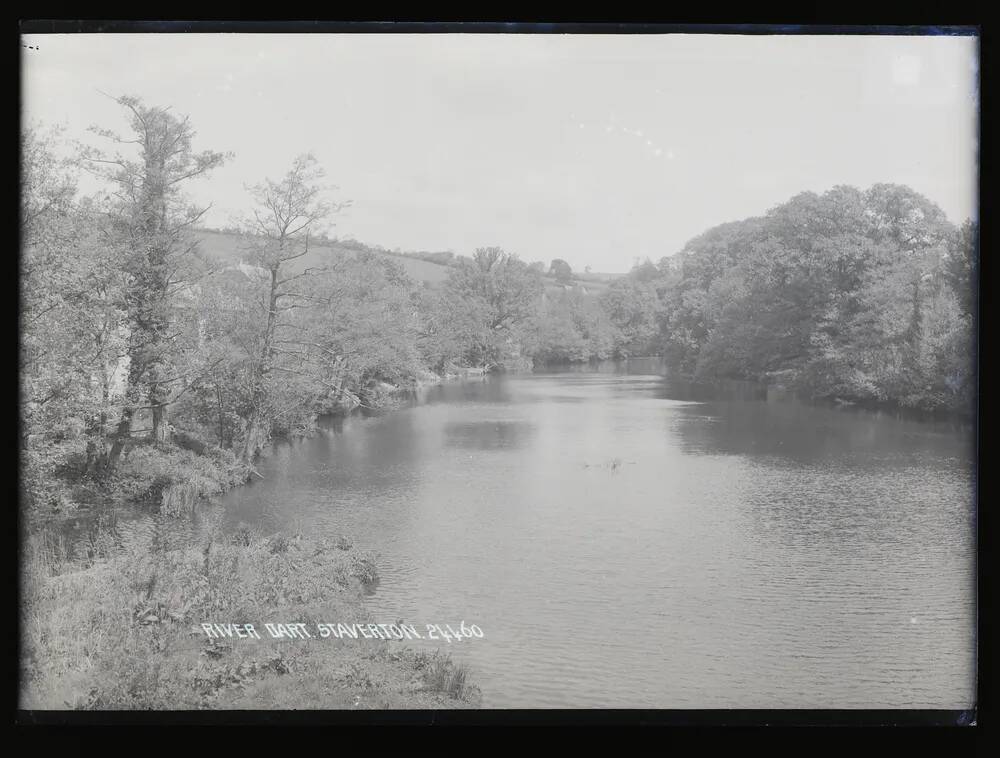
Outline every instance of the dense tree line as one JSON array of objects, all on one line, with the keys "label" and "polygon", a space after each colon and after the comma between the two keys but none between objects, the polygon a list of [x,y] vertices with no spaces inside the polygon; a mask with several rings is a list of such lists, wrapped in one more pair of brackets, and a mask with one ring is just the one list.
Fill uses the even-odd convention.
[{"label": "dense tree line", "polygon": [[[152,470],[150,454],[165,457],[161,487],[188,475],[177,446],[209,458],[231,483],[250,475],[255,456],[272,436],[307,430],[318,413],[381,402],[387,391],[463,367],[514,369],[541,364],[663,354],[677,372],[704,378],[733,377],[783,381],[816,397],[876,400],[932,409],[967,407],[975,388],[972,362],[978,229],[970,221],[957,229],[927,200],[905,187],[879,184],[865,191],[840,186],[822,195],[803,193],[761,217],[718,226],[688,243],[679,254],[635,267],[595,296],[574,282],[566,261],[530,265],[498,247],[482,247],[470,256],[449,256],[447,281],[436,287],[410,280],[397,260],[360,245],[306,266],[301,264],[347,202],[331,200],[322,169],[310,154],[297,158],[282,177],[262,181],[248,192],[246,218],[238,227],[243,265],[220,266],[203,253],[193,231],[207,210],[190,204],[183,189],[233,157],[194,148],[196,134],[186,118],[131,97],[120,97],[126,133],[95,129],[108,149],[76,148],[71,159],[57,159],[60,134],[33,127],[22,134],[21,408],[24,493],[43,507],[71,499],[60,483],[88,481],[99,488],[119,480],[130,450]],[[103,190],[82,196],[76,181],[84,170],[101,177]]]},{"label": "dense tree line", "polygon": [[887,402],[928,409],[967,409],[975,389],[972,355],[976,304],[974,296],[977,229],[970,221],[956,229],[936,205],[904,186],[879,184],[865,191],[839,186],[822,195],[802,193],[763,217],[716,228],[690,243],[682,254],[680,272],[665,285],[661,322],[664,350],[670,359],[696,375],[767,379],[781,374],[787,382],[812,396]]},{"label": "dense tree line", "polygon": [[634,268],[627,278],[615,282],[604,298],[605,312],[628,343],[665,356],[672,371],[699,379],[737,378],[781,383],[810,397],[877,402],[924,409],[968,412],[976,391],[975,354],[978,225],[970,220],[955,228],[936,205],[906,186],[879,184],[864,191],[841,185],[821,195],[804,192],[761,217],[720,225],[691,240],[679,254]]}]

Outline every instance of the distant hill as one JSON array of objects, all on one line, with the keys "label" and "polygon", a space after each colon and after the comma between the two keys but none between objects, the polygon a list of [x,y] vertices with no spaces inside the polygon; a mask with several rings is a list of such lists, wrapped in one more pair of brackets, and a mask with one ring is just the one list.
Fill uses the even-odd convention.
[{"label": "distant hill", "polygon": [[[235,265],[241,261],[248,262],[239,236],[233,233],[202,229],[195,232],[201,241],[200,249],[210,260],[225,265]],[[311,242],[309,252],[303,257],[296,259],[288,264],[293,273],[309,267],[320,266],[338,256],[355,255],[367,246],[349,241],[335,241],[333,242]],[[422,281],[434,285],[443,282],[447,276],[449,267],[405,255],[382,252],[372,249],[377,254],[387,256],[402,265],[407,274],[416,281]]]},{"label": "distant hill", "polygon": [[[445,281],[453,264],[431,261],[426,258],[447,260],[449,254],[420,252],[414,253],[392,252],[352,240],[311,241],[309,253],[289,263],[290,269],[294,272],[321,265],[337,256],[355,255],[363,251],[369,251],[397,262],[414,281],[423,282],[435,287]],[[239,236],[235,233],[208,229],[200,229],[195,231],[201,243],[200,250],[210,260],[221,265],[235,265],[241,261],[248,262]],[[598,294],[607,288],[608,282],[622,275],[608,274],[584,274],[572,281],[568,287],[582,287],[590,294]],[[549,277],[544,277],[546,291],[555,292],[568,288]]]}]

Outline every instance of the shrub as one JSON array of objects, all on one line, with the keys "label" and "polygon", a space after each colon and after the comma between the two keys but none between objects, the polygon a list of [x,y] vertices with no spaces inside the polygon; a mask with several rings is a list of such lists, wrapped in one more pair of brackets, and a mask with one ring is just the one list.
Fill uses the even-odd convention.
[{"label": "shrub", "polygon": [[468,700],[477,698],[479,694],[478,688],[469,685],[469,668],[464,664],[456,664],[449,655],[442,655],[436,652],[422,662],[422,679],[427,690],[444,694],[453,699],[459,699]]},{"label": "shrub", "polygon": [[365,554],[361,555],[352,555],[351,562],[350,576],[359,580],[363,586],[370,587],[378,583],[379,576],[374,555],[370,554]]},{"label": "shrub", "polygon": [[113,494],[123,499],[139,502],[157,502],[173,515],[190,509],[196,499],[219,495],[239,482],[240,476],[235,458],[230,451],[213,450],[210,455],[201,455],[178,447],[149,445],[143,444],[130,451],[109,484]]}]

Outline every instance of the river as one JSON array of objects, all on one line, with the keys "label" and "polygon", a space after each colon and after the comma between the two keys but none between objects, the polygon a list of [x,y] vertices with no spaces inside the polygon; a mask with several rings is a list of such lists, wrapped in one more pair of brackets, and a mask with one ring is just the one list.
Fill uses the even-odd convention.
[{"label": "river", "polygon": [[431,387],[400,410],[328,420],[315,438],[275,445],[258,466],[264,478],[221,498],[225,523],[348,538],[378,553],[381,581],[368,601],[379,622],[478,624],[483,639],[408,643],[428,649],[440,647],[470,666],[486,707],[805,708],[966,708],[974,702],[976,641],[974,454],[970,428],[954,422],[918,420],[893,413],[815,405],[743,384],[712,390],[668,378],[656,360],[591,370],[503,376]]}]

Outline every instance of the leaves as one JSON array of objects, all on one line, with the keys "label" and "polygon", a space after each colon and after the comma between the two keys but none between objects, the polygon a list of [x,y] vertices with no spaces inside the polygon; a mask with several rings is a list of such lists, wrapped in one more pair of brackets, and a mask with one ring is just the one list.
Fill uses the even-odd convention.
[{"label": "leaves", "polygon": [[681,277],[661,290],[662,332],[668,357],[681,370],[705,376],[763,379],[774,374],[793,375],[799,388],[814,396],[881,400],[909,406],[963,408],[972,390],[968,314],[973,290],[970,283],[973,225],[954,230],[939,208],[905,186],[881,184],[864,191],[839,186],[824,194],[802,193],[763,217],[717,227],[689,243],[680,254]]},{"label": "leaves", "polygon": [[443,361],[452,360],[478,366],[499,365],[519,351],[517,344],[520,330],[534,314],[543,287],[540,275],[516,257],[497,247],[478,248],[471,260],[463,259],[450,273],[445,283],[443,296],[435,303],[442,313],[436,318],[438,334],[444,338],[437,348]]}]

